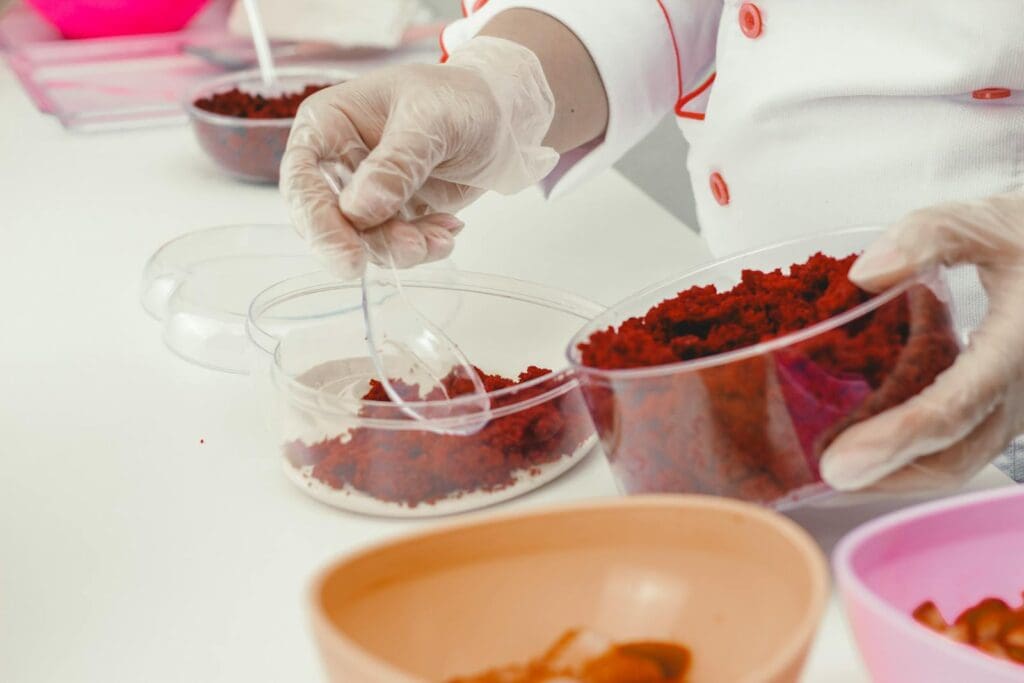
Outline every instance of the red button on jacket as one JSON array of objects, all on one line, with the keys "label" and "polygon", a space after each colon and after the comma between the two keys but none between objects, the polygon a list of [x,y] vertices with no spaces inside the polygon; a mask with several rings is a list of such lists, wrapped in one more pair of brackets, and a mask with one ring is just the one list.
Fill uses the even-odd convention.
[{"label": "red button on jacket", "polygon": [[728,186],[719,172],[715,172],[710,175],[709,182],[712,194],[718,204],[724,206],[729,204],[730,199]]},{"label": "red button on jacket", "polygon": [[741,7],[739,13],[739,21],[742,32],[750,39],[756,39],[761,35],[763,28],[762,16],[758,7],[752,3],[744,3]]},{"label": "red button on jacket", "polygon": [[1012,93],[1010,89],[998,87],[992,87],[973,91],[972,96],[974,99],[983,100],[987,100],[1002,99],[1010,97]]}]

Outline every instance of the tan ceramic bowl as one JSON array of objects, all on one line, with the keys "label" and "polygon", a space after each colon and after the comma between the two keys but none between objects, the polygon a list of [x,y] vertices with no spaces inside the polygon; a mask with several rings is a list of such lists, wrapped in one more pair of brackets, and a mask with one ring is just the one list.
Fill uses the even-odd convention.
[{"label": "tan ceramic bowl", "polygon": [[787,518],[750,504],[702,496],[640,496],[474,520],[440,527],[364,550],[335,563],[317,578],[312,589],[314,628],[329,680],[338,683],[435,683],[510,663],[522,663],[540,655],[566,630],[579,627],[594,630],[618,642],[645,639],[670,640],[691,648],[694,658],[691,682],[796,681],[826,602],[828,583],[825,559],[811,538]]}]

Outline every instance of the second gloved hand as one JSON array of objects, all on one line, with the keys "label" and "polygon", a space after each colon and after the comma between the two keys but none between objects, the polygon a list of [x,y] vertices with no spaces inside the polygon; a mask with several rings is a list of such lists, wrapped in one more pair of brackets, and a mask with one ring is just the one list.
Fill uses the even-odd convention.
[{"label": "second gloved hand", "polygon": [[[358,231],[383,230],[399,268],[444,258],[451,252],[461,222],[452,215],[488,189],[507,194],[521,190],[545,177],[558,162],[557,152],[541,145],[554,116],[554,99],[536,55],[512,41],[479,36],[454,53],[445,65],[408,65],[387,69],[320,91],[303,102],[296,117],[281,166],[281,189],[288,202],[293,224],[331,273],[344,278],[359,276],[366,262]],[[321,174],[318,164],[322,161],[339,161],[355,172],[349,184],[337,198]],[[396,218],[403,207],[409,220]]]},{"label": "second gloved hand", "polygon": [[829,447],[821,460],[822,477],[835,488],[845,490],[868,488],[875,491],[924,491],[957,485],[986,464],[1024,430],[1024,212],[1024,193],[1013,193],[973,202],[954,203],[917,211],[894,226],[855,263],[849,277],[868,289],[881,290],[932,264],[975,263],[990,303],[986,318],[956,362],[929,387],[905,403],[845,430]]}]

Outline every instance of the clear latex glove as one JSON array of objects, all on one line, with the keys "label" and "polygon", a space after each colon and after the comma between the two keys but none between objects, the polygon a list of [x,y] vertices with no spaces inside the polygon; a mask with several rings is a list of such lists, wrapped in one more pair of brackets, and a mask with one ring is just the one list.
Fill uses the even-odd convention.
[{"label": "clear latex glove", "polygon": [[946,488],[965,481],[1005,448],[1015,436],[1024,431],[1024,211],[1024,193],[1016,192],[978,201],[949,204],[914,212],[893,227],[861,256],[850,271],[850,278],[867,289],[879,290],[911,275],[914,271],[931,264],[975,263],[989,299],[988,315],[954,365],[938,377],[935,383],[907,402],[844,431],[826,451],[820,464],[824,480],[836,489],[849,490],[871,487],[870,491],[917,491]]},{"label": "clear latex glove", "polygon": [[[480,36],[452,54],[446,65],[407,65],[386,69],[319,92],[303,101],[293,126],[281,167],[281,189],[288,202],[293,224],[327,268],[342,278],[359,276],[366,259],[357,231],[384,230],[399,268],[447,257],[463,224],[451,215],[489,189],[510,195],[546,177],[557,162],[559,154],[541,144],[554,116],[554,99],[536,55],[515,42]],[[318,164],[322,160],[339,160],[356,170],[350,183],[337,198],[322,177]],[[403,209],[406,220],[396,218]]]}]

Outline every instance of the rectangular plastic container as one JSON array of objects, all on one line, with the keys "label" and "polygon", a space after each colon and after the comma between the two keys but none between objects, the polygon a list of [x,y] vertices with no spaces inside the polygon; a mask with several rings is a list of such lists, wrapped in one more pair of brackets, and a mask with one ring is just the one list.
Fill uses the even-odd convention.
[{"label": "rectangular plastic container", "polygon": [[[817,462],[828,443],[845,427],[868,418],[915,395],[952,363],[959,351],[959,341],[951,321],[946,286],[938,272],[927,273],[875,297],[849,311],[808,328],[749,347],[701,359],[647,367],[608,370],[583,365],[579,345],[597,332],[609,329],[694,286],[716,285],[721,292],[734,287],[745,269],[768,271],[802,262],[818,252],[841,258],[861,251],[881,233],[874,229],[855,229],[777,245],[726,259],[646,290],[611,308],[579,331],[568,347],[569,359],[579,375],[587,403],[619,487],[625,493],[702,493],[729,496],[782,508],[830,491],[821,481]],[[879,315],[904,323],[907,329],[900,355],[879,386],[872,387],[864,377],[843,368],[847,339]]]}]

